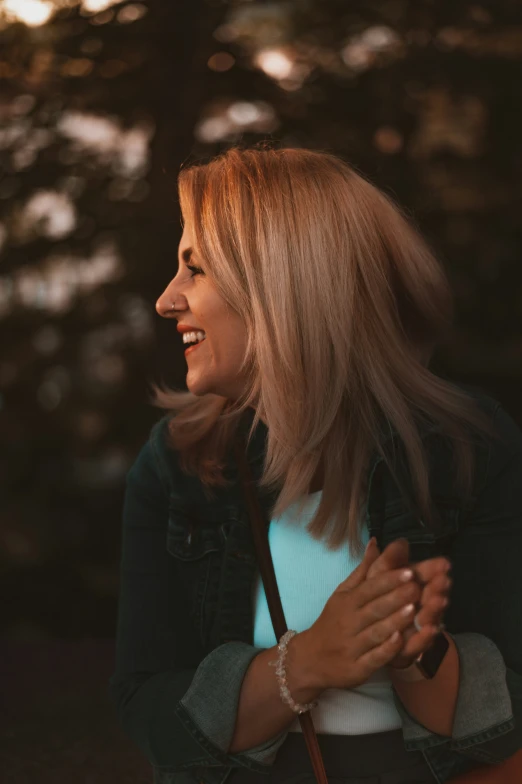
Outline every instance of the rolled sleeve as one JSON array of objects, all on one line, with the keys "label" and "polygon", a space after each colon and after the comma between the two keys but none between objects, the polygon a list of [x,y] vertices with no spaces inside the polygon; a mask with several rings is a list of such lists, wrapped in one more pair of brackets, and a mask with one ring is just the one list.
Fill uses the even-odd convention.
[{"label": "rolled sleeve", "polygon": [[514,727],[512,703],[506,677],[506,667],[501,653],[496,645],[484,635],[473,633],[460,633],[452,635],[448,633],[455,643],[459,657],[460,674],[459,687],[451,739],[433,732],[429,730],[411,716],[402,703],[395,689],[393,689],[394,700],[402,720],[404,741],[406,750],[421,750],[446,743],[451,750],[461,751],[489,739],[488,733],[494,730],[495,737],[508,732]]},{"label": "rolled sleeve", "polygon": [[502,440],[491,445],[488,457],[488,469],[483,485],[477,493],[474,504],[461,519],[461,528],[448,554],[452,564],[453,588],[446,618],[446,632],[450,630],[459,655],[460,665],[459,689],[451,738],[432,733],[408,714],[394,690],[394,701],[401,716],[406,749],[423,749],[446,744],[449,751],[478,761],[496,763],[506,760],[522,748],[522,572],[520,561],[522,550],[522,430],[500,405],[495,412],[495,423]]},{"label": "rolled sleeve", "polygon": [[[225,754],[230,746],[234,733],[242,683],[252,659],[263,650],[239,641],[233,641],[220,646],[212,651],[200,664],[189,688],[179,703],[190,719],[207,740]],[[271,765],[274,761],[278,750],[286,738],[288,731],[284,731],[253,748],[238,754],[228,755],[230,762],[239,763],[254,770],[262,771],[264,767]]]},{"label": "rolled sleeve", "polygon": [[245,760],[252,760],[266,767],[270,767],[275,761],[279,749],[285,741],[289,731],[284,731],[273,738],[251,749],[236,756]]},{"label": "rolled sleeve", "polygon": [[506,668],[503,657],[497,646],[489,639],[483,635],[475,633],[461,633],[454,636],[460,660],[460,682],[450,747],[455,750],[466,749],[486,739],[486,735],[494,726],[497,736],[513,729],[513,711],[511,698],[506,679]]}]

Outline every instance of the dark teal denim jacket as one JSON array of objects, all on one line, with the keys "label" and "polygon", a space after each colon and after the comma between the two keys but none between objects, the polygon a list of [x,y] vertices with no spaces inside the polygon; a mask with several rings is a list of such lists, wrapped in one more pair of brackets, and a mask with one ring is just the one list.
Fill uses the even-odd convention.
[{"label": "dark teal denim jacket", "polygon": [[[198,479],[181,473],[174,451],[166,445],[167,416],[156,424],[128,474],[123,517],[121,576],[115,669],[108,688],[124,730],[153,766],[155,784],[223,784],[232,770],[242,767],[268,774],[287,731],[244,753],[227,754],[234,731],[241,684],[250,662],[262,650],[253,646],[253,592],[258,571],[256,555],[239,474],[231,451],[224,476],[235,481],[231,488],[216,490],[216,501],[207,501]],[[462,385],[492,416],[502,441],[498,443],[487,437],[476,439],[476,468],[472,495],[464,500],[455,492],[450,447],[436,427],[425,427],[421,434],[429,454],[431,495],[438,514],[437,528],[428,528],[404,499],[410,497],[409,475],[393,428],[383,440],[386,449],[392,447],[404,492],[400,492],[382,458],[376,453],[371,460],[365,516],[370,534],[376,536],[380,550],[400,536],[409,539],[411,561],[415,562],[443,554],[451,559],[453,586],[444,622],[457,647],[460,661],[460,684],[452,737],[442,736],[428,730],[408,713],[394,689],[392,695],[401,718],[406,750],[421,750],[439,784],[480,764],[504,761],[522,746],[522,432],[499,403],[482,392]],[[261,477],[267,430],[260,422],[247,453],[254,477]],[[259,495],[267,526],[275,496],[260,490]],[[246,414],[240,428],[246,434],[252,418]]]}]

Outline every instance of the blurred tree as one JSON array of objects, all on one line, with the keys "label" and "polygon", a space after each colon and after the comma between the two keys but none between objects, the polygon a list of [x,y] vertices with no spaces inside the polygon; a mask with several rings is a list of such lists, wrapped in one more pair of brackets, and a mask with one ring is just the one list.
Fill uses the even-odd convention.
[{"label": "blurred tree", "polygon": [[0,58],[2,127],[0,131],[2,272],[0,278],[1,477],[8,496],[0,522],[0,583],[14,599],[4,617],[5,631],[13,635],[112,634],[117,583],[122,486],[125,473],[156,414],[146,403],[147,383],[159,368],[154,337],[154,299],[177,265],[177,245],[181,234],[175,176],[188,153],[205,83],[201,77],[212,49],[211,34],[222,12],[203,8],[203,3],[91,3],[64,3],[44,26],[30,27],[9,18],[0,34]]},{"label": "blurred tree", "polygon": [[457,317],[451,340],[438,350],[432,366],[437,372],[482,386],[501,399],[519,421],[522,368],[521,176],[522,8],[510,0],[496,2],[405,0],[267,2],[242,0],[120,2],[109,0],[7,0],[0,7],[0,430],[3,445],[0,469],[7,498],[0,524],[0,587],[14,597],[4,631],[12,635],[113,634],[123,477],[157,413],[146,404],[147,382],[154,377],[183,388],[186,362],[172,325],[155,317],[155,299],[177,268],[176,253],[181,232],[176,180],[181,164],[211,157],[232,143],[275,139],[284,145],[326,149],[344,157],[407,208],[443,259],[457,295]]}]

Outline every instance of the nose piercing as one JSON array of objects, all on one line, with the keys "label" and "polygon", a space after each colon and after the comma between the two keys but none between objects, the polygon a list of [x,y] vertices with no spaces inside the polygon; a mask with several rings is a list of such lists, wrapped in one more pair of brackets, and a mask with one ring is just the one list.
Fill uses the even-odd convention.
[{"label": "nose piercing", "polygon": [[[164,306],[164,311],[162,312],[166,312],[173,311],[175,308],[175,304],[173,303],[168,304],[170,305]],[[156,309],[161,309],[160,299],[156,304]]]}]

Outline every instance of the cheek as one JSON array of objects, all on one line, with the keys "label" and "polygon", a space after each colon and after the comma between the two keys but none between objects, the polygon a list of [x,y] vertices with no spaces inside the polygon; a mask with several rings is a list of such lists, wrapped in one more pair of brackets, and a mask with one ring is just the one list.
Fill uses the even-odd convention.
[{"label": "cheek", "polygon": [[243,355],[240,346],[236,343],[232,344],[225,339],[221,339],[209,344],[208,349],[208,356],[214,367],[223,370],[226,374],[235,373],[242,359]]}]

